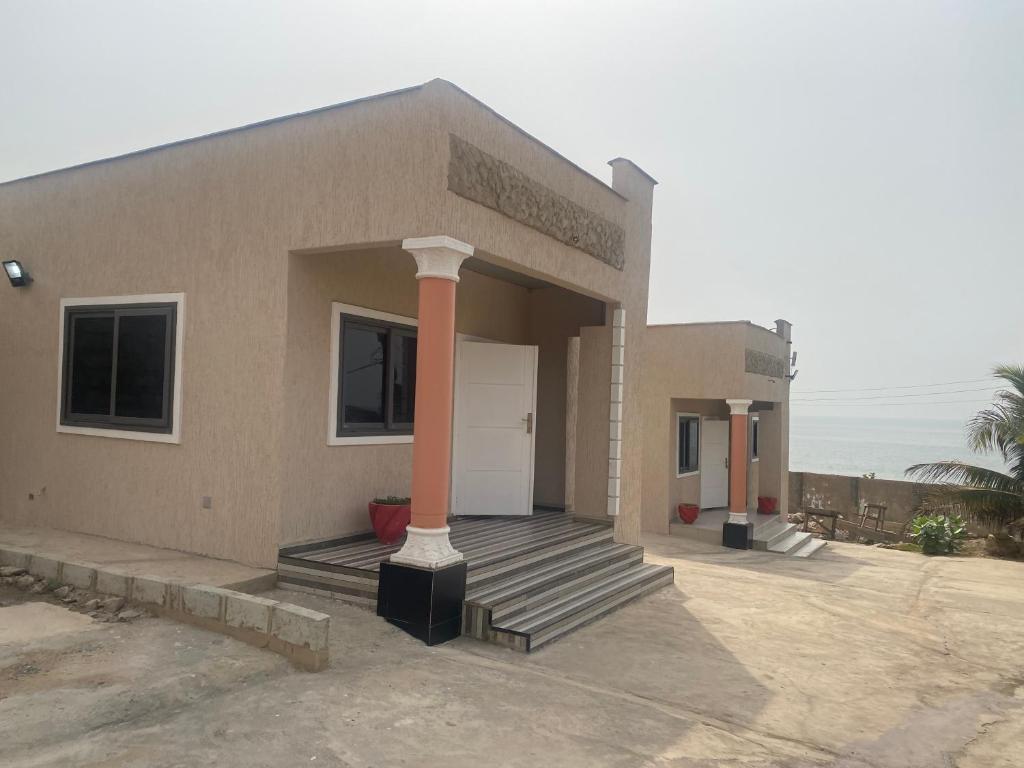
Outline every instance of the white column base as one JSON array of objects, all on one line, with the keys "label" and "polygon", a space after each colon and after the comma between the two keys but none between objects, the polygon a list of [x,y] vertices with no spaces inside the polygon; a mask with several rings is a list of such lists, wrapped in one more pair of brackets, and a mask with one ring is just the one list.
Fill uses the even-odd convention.
[{"label": "white column base", "polygon": [[730,512],[729,515],[728,523],[746,525],[749,521],[746,512]]},{"label": "white column base", "polygon": [[407,539],[401,550],[390,557],[391,562],[415,566],[433,570],[462,561],[464,556],[452,547],[449,538],[450,527],[425,529],[409,526],[407,530]]}]

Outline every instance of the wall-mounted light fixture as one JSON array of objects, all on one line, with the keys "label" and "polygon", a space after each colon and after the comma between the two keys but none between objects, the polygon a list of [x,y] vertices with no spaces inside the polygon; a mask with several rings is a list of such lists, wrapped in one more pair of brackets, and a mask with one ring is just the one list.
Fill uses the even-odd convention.
[{"label": "wall-mounted light fixture", "polygon": [[3,267],[10,282],[13,287],[22,287],[27,285],[32,281],[31,277],[18,260],[7,260],[2,262]]}]

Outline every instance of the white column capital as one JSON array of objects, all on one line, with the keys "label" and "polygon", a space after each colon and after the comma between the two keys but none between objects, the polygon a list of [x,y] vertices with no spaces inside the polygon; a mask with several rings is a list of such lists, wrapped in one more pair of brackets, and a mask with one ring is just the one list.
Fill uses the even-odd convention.
[{"label": "white column capital", "polygon": [[464,259],[474,254],[473,246],[444,235],[403,239],[402,248],[412,254],[416,260],[418,268],[416,279],[428,277],[447,279],[459,283],[459,270]]},{"label": "white column capital", "polygon": [[446,526],[439,528],[420,528],[408,525],[406,541],[401,550],[390,557],[391,562],[411,565],[433,570],[462,561],[464,556],[452,547],[449,538],[450,527]]},{"label": "white column capital", "polygon": [[754,402],[750,399],[726,399],[726,402],[730,409],[730,415],[746,415],[750,406]]}]

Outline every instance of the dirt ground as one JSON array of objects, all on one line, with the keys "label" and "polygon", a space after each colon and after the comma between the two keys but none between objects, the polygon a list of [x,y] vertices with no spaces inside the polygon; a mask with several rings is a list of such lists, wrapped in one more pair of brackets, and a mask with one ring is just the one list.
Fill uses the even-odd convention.
[{"label": "dirt ground", "polygon": [[1024,767],[1024,563],[975,558],[929,558],[913,553],[833,543],[811,561],[731,551],[654,536],[647,541],[649,560],[676,566],[676,584],[527,657],[465,638],[429,649],[365,611],[297,593],[272,593],[332,614],[331,667],[320,674],[297,672],[281,657],[198,629],[155,618],[105,624],[11,588],[0,595],[0,766],[349,766],[385,768],[392,766],[812,766],[919,768]]}]

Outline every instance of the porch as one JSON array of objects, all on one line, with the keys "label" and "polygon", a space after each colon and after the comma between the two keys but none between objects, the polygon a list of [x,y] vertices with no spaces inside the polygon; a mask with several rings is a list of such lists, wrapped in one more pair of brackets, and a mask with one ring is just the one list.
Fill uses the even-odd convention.
[{"label": "porch", "polygon": [[[643,547],[614,543],[612,526],[582,522],[563,512],[536,510],[533,516],[517,518],[466,517],[449,520],[451,545],[467,560],[466,592],[463,607],[462,633],[528,653],[638,598],[673,582],[673,571],[671,567],[643,564]],[[381,544],[370,532],[359,535],[284,548],[280,551],[278,581],[283,588],[309,592],[376,610],[380,565],[403,547],[404,539],[390,545]]]}]

